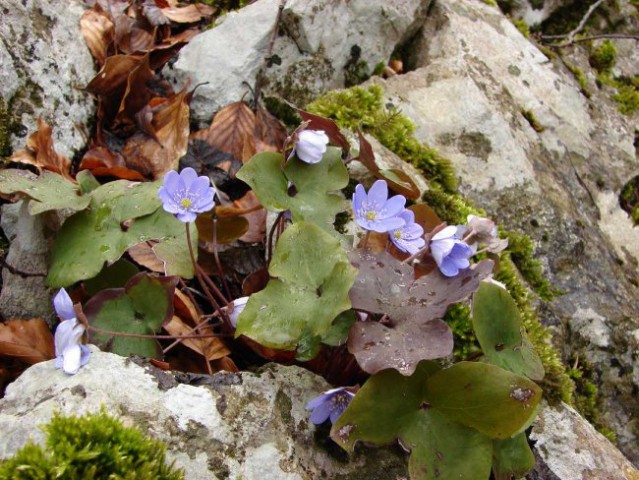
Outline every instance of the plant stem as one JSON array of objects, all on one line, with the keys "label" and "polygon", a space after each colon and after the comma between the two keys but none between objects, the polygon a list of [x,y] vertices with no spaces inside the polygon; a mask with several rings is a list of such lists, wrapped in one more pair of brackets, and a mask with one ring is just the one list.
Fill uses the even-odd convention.
[{"label": "plant stem", "polygon": [[[213,216],[212,220],[213,224],[213,252],[216,265],[219,274],[226,294],[228,299],[233,299],[229,286],[225,278],[225,274],[220,260],[218,252],[217,235],[217,217]],[[228,300],[226,302],[228,305]]]},{"label": "plant stem", "polygon": [[219,337],[227,336],[227,334],[208,334],[186,335],[181,336],[167,335],[160,335],[138,334],[124,332],[120,332],[101,329],[92,325],[88,325],[88,329],[100,334],[123,337],[163,340],[170,340],[197,339]]}]

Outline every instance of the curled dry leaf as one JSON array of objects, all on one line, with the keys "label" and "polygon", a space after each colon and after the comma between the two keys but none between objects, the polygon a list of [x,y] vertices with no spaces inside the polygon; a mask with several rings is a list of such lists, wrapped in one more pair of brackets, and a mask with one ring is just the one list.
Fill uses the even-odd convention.
[{"label": "curled dry leaf", "polygon": [[[230,351],[218,337],[207,337],[205,338],[190,338],[182,339],[181,342],[190,349],[200,354],[209,361],[218,359],[230,355]],[[204,327],[199,330],[193,331],[193,327],[188,325],[178,316],[173,316],[169,323],[163,327],[170,335],[177,336],[195,335],[199,333],[203,335],[209,335],[213,334],[212,328]]]},{"label": "curled dry leaf", "polygon": [[0,356],[8,356],[19,360],[24,363],[33,364],[52,359],[55,355],[54,348],[53,336],[46,322],[43,319],[37,318],[27,320],[13,319],[0,324]]},{"label": "curled dry leaf", "polygon": [[256,126],[256,116],[250,108],[245,102],[241,101],[230,104],[223,108],[216,114],[212,123],[208,130],[200,138],[222,151],[232,154],[235,159],[240,160],[245,163],[256,153],[254,134]]},{"label": "curled dry leaf", "polygon": [[139,65],[131,72],[127,79],[126,88],[119,107],[114,123],[114,129],[120,124],[128,125],[134,128],[134,117],[148,102],[152,97],[152,93],[147,85],[154,77],[154,72],[151,70],[149,60],[150,57],[148,53],[143,58]]},{"label": "curled dry leaf", "polygon": [[127,167],[138,171],[146,177],[154,179],[160,178],[168,171],[177,168],[179,160],[187,151],[189,134],[189,110],[187,88],[187,84],[183,90],[152,109],[152,118],[146,127],[153,133],[153,138],[143,133],[137,133],[128,140],[122,152],[126,160]]},{"label": "curled dry leaf", "polygon": [[161,273],[165,273],[165,266],[164,261],[157,256],[157,255],[152,248],[160,242],[152,239],[151,241],[143,242],[133,246],[128,249],[127,252],[135,262],[144,267],[145,267],[154,272]]},{"label": "curled dry leaf", "polygon": [[95,60],[101,66],[105,63],[109,47],[113,43],[115,34],[114,25],[109,16],[97,3],[93,8],[85,11],[80,20],[80,29],[86,44]]},{"label": "curled dry leaf", "polygon": [[115,18],[115,42],[119,50],[127,54],[133,54],[137,52],[146,52],[152,49],[156,42],[155,35],[156,29],[147,21],[130,17],[129,15],[123,14]]},{"label": "curled dry leaf", "polygon": [[106,61],[98,73],[89,83],[86,87],[87,91],[101,97],[110,97],[120,91],[124,92],[128,78],[132,71],[140,65],[144,60],[144,55],[123,55],[119,54],[108,57]]},{"label": "curled dry leaf", "polygon": [[92,148],[86,152],[81,161],[79,166],[79,170],[90,170],[94,176],[110,176],[128,180],[141,181],[145,180],[140,172],[127,168],[123,156],[118,153],[115,153],[103,146],[98,146]]},{"label": "curled dry leaf", "polygon": [[263,108],[259,108],[256,113],[255,134],[256,149],[257,153],[265,151],[280,152],[288,135],[286,127],[275,117],[269,112]]},{"label": "curled dry leaf", "polygon": [[30,135],[27,140],[25,148],[14,153],[11,157],[11,161],[19,163],[29,164],[35,166],[39,171],[48,170],[58,173],[68,179],[72,179],[70,172],[71,163],[68,158],[56,152],[52,137],[52,129],[42,118],[38,118],[37,122],[38,130]]},{"label": "curled dry leaf", "polygon": [[169,20],[179,23],[193,23],[198,22],[204,18],[212,15],[216,12],[214,8],[203,4],[191,4],[183,7],[170,7],[161,9],[162,14]]}]

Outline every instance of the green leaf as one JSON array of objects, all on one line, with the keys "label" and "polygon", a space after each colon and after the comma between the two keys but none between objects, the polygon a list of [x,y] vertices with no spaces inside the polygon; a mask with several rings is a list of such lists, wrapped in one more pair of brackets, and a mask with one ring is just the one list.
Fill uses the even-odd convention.
[{"label": "green leaf", "polygon": [[299,222],[288,228],[282,235],[275,249],[269,272],[275,278],[270,280],[265,289],[252,295],[244,310],[239,317],[235,336],[243,334],[268,347],[280,349],[294,349],[301,339],[315,336],[322,337],[330,330],[333,320],[342,312],[351,308],[348,292],[354,281],[355,271],[338,241],[314,224]]},{"label": "green leaf", "polygon": [[100,187],[100,184],[90,170],[82,170],[76,174],[76,179],[80,186],[82,193],[85,194],[89,193],[99,187]]},{"label": "green leaf", "polygon": [[[154,335],[166,321],[170,320],[173,314],[173,296],[177,278],[173,277],[154,277],[144,272],[133,277],[124,288],[104,290],[91,298],[83,308],[91,326],[104,330],[135,334]],[[162,352],[156,339],[108,335],[103,333],[92,333],[91,340],[103,349],[124,356],[134,354],[151,358],[159,358]]]},{"label": "green leaf", "polygon": [[535,416],[537,407],[541,399],[541,390],[534,382],[493,365],[468,362],[460,362],[435,374],[426,381],[428,403],[455,421],[478,430],[491,438],[504,439],[512,436],[524,428]]},{"label": "green leaf", "polygon": [[[277,153],[267,152],[256,155],[238,171],[237,177],[250,185],[264,206],[269,210],[280,211],[290,210],[294,222],[304,221],[311,222],[332,233],[335,215],[347,208],[347,203],[339,194],[331,193],[342,189],[348,184],[349,176],[341,157],[341,149],[329,147],[323,158],[319,163],[311,165],[294,158],[282,170],[281,166],[284,162],[283,156]],[[289,180],[293,185],[296,192],[289,193]]]},{"label": "green leaf", "polygon": [[522,478],[535,466],[535,458],[528,443],[525,433],[521,433],[512,438],[494,441],[493,466],[493,472],[496,480],[510,480],[513,478]]},{"label": "green leaf", "polygon": [[27,170],[7,169],[0,171],[0,193],[7,194],[20,192],[32,199],[29,205],[29,213],[33,215],[52,210],[69,209],[77,211],[85,209],[89,205],[90,197],[81,194],[80,186],[66,179],[57,173],[46,171],[38,176]]},{"label": "green leaf", "polygon": [[489,362],[519,375],[524,375],[534,380],[541,380],[544,375],[544,368],[532,345],[523,332],[523,327],[518,307],[508,292],[499,286],[486,282],[482,282],[473,299],[473,325],[476,336],[486,357]]},{"label": "green leaf", "polygon": [[472,480],[485,479],[489,477],[492,460],[492,440],[473,429],[460,425],[430,406],[426,399],[425,385],[428,379],[440,369],[435,363],[424,361],[419,364],[412,376],[407,377],[391,369],[377,373],[367,381],[332,428],[331,437],[347,451],[353,451],[356,441],[362,441],[385,446],[396,439],[411,453],[409,464],[411,480],[457,479]]},{"label": "green leaf", "polygon": [[102,290],[114,288],[122,288],[134,275],[138,273],[138,268],[130,262],[124,259],[119,259],[114,263],[106,267],[95,277],[84,282],[84,287],[87,294],[91,296]]},{"label": "green leaf", "polygon": [[[184,224],[160,208],[160,201],[157,197],[159,182],[147,183],[135,183],[124,180],[120,180],[101,186],[90,193],[91,202],[88,209],[77,213],[67,219],[58,233],[52,254],[52,262],[47,279],[48,285],[54,287],[64,287],[81,280],[92,278],[100,272],[105,264],[116,261],[129,247],[148,240],[171,241],[186,246],[186,234]],[[169,251],[165,260],[177,268],[167,268],[168,271],[184,273],[186,277],[192,276],[192,267],[187,266],[188,248],[166,247]],[[192,241],[197,244],[197,229],[192,229]]]},{"label": "green leaf", "polygon": [[332,346],[339,346],[346,343],[351,328],[356,321],[356,313],[352,310],[343,312],[334,320],[329,330],[320,341],[325,344]]}]

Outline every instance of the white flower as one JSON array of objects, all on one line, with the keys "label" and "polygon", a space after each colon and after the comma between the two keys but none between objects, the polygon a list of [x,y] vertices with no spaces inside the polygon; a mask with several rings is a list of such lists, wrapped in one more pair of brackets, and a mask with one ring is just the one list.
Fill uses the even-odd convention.
[{"label": "white flower", "polygon": [[304,130],[298,134],[298,139],[293,150],[298,158],[306,163],[313,164],[319,163],[327,149],[327,145],[330,140],[324,131],[308,130]]},{"label": "white flower", "polygon": [[57,327],[54,337],[56,360],[55,364],[56,368],[62,368],[66,374],[75,374],[79,371],[80,367],[88,362],[90,354],[90,350],[86,346],[81,344],[82,337],[86,328],[76,320],[72,301],[65,289],[61,289],[55,297],[53,302],[56,313],[64,320]]},{"label": "white flower", "polygon": [[231,303],[232,307],[227,310],[229,319],[232,326],[236,329],[237,323],[237,319],[244,309],[250,297],[247,296],[236,299]]}]

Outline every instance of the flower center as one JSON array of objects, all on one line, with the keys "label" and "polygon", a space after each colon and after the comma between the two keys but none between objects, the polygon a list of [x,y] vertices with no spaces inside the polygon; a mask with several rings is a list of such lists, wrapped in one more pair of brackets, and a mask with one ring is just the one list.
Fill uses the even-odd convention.
[{"label": "flower center", "polygon": [[374,211],[368,211],[366,214],[366,219],[370,221],[371,221],[375,220],[376,216],[376,212]]},{"label": "flower center", "polygon": [[402,232],[400,230],[396,230],[393,235],[396,240],[400,240],[402,237]]},{"label": "flower center", "polygon": [[180,203],[180,204],[183,208],[187,209],[192,206],[192,201],[188,198],[183,198]]}]

